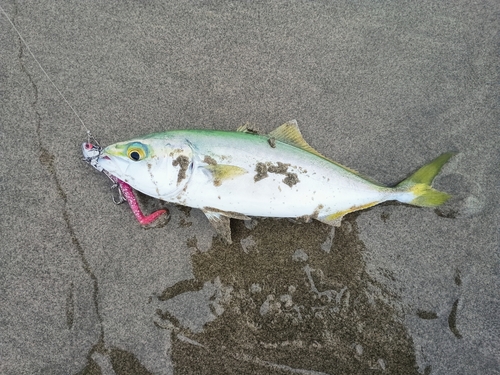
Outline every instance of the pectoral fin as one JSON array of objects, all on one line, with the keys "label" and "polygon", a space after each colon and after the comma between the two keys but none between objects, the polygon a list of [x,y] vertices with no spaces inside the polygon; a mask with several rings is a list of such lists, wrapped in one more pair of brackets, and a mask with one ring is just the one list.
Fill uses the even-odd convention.
[{"label": "pectoral fin", "polygon": [[208,164],[205,168],[209,170],[212,174],[213,178],[213,182],[215,186],[220,186],[224,180],[228,180],[247,173],[246,169],[236,166],[225,164]]},{"label": "pectoral fin", "polygon": [[248,216],[238,213],[219,210],[215,208],[209,207],[204,207],[202,210],[216,231],[219,236],[226,242],[231,245],[232,241],[231,236],[230,222],[230,218],[233,218],[241,220],[251,220]]}]

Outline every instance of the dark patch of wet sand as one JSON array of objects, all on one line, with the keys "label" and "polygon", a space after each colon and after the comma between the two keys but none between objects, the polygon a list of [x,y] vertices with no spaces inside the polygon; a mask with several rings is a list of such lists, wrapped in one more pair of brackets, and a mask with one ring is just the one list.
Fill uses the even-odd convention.
[{"label": "dark patch of wet sand", "polygon": [[[266,219],[261,221],[254,230],[247,229],[240,220],[232,222],[234,244],[230,246],[214,241],[212,248],[205,253],[197,252],[192,259],[196,280],[201,283],[219,278],[224,288],[232,290],[229,300],[223,305],[224,313],[212,322],[206,324],[203,333],[187,333],[189,337],[204,346],[193,345],[183,340],[173,340],[172,357],[177,373],[227,373],[282,374],[283,366],[333,373],[372,374],[374,370],[385,368],[391,373],[417,374],[414,350],[411,339],[392,306],[383,301],[390,296],[366,274],[362,254],[366,247],[359,237],[355,214],[350,214],[336,230],[330,252],[321,251],[321,246],[330,233],[331,227],[316,221],[301,225],[285,220]],[[256,242],[249,252],[243,252],[240,242],[249,236]],[[307,255],[301,260],[293,259],[294,253],[299,250]]]}]

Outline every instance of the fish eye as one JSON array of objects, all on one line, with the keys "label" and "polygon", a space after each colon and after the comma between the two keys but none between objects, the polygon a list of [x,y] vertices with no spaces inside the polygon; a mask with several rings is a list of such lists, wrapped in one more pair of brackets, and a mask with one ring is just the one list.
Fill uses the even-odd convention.
[{"label": "fish eye", "polygon": [[140,156],[139,152],[135,151],[133,151],[129,153],[129,157],[133,160],[137,161],[140,160]]},{"label": "fish eye", "polygon": [[134,161],[139,161],[145,158],[146,157],[146,153],[144,149],[143,145],[139,145],[135,143],[128,148],[127,153],[128,158]]}]

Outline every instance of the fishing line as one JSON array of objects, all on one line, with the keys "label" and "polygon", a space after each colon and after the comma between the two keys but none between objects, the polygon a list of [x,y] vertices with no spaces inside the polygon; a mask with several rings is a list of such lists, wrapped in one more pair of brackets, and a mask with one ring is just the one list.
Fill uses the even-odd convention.
[{"label": "fishing line", "polygon": [[84,130],[86,131],[89,142],[91,138],[99,147],[98,142],[92,134],[81,118],[73,107],[58,88],[42,66],[41,64],[32,52],[28,44],[23,37],[8,15],[4,10],[0,4],[0,10],[4,15],[7,19],[17,34],[29,53],[37,64],[46,77],[61,97],[73,112],[78,119],[81,123]]}]

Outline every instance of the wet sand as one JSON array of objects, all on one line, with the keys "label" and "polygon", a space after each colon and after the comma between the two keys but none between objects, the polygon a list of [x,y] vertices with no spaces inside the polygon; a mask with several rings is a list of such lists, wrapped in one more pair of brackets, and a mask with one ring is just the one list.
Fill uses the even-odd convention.
[{"label": "wet sand", "polygon": [[186,128],[231,130],[248,123],[266,133],[290,119],[297,119],[305,139],[321,153],[384,184],[395,184],[444,151],[457,151],[433,185],[454,197],[438,210],[389,203],[346,216],[340,227],[260,218],[249,222],[232,220],[233,245],[220,242],[201,211],[139,197],[147,212],[165,206],[172,214],[166,225],[143,230],[126,205],[113,205],[109,180],[81,161],[80,145],[87,137],[78,119],[46,78],[4,16],[0,14],[0,107],[2,150],[0,164],[2,211],[0,265],[0,373],[5,374],[412,374],[500,374],[499,202],[498,25],[499,6],[496,1],[464,2],[335,2],[224,3],[212,2],[109,2],[1,3],[56,86],[103,145],[158,131]]}]

